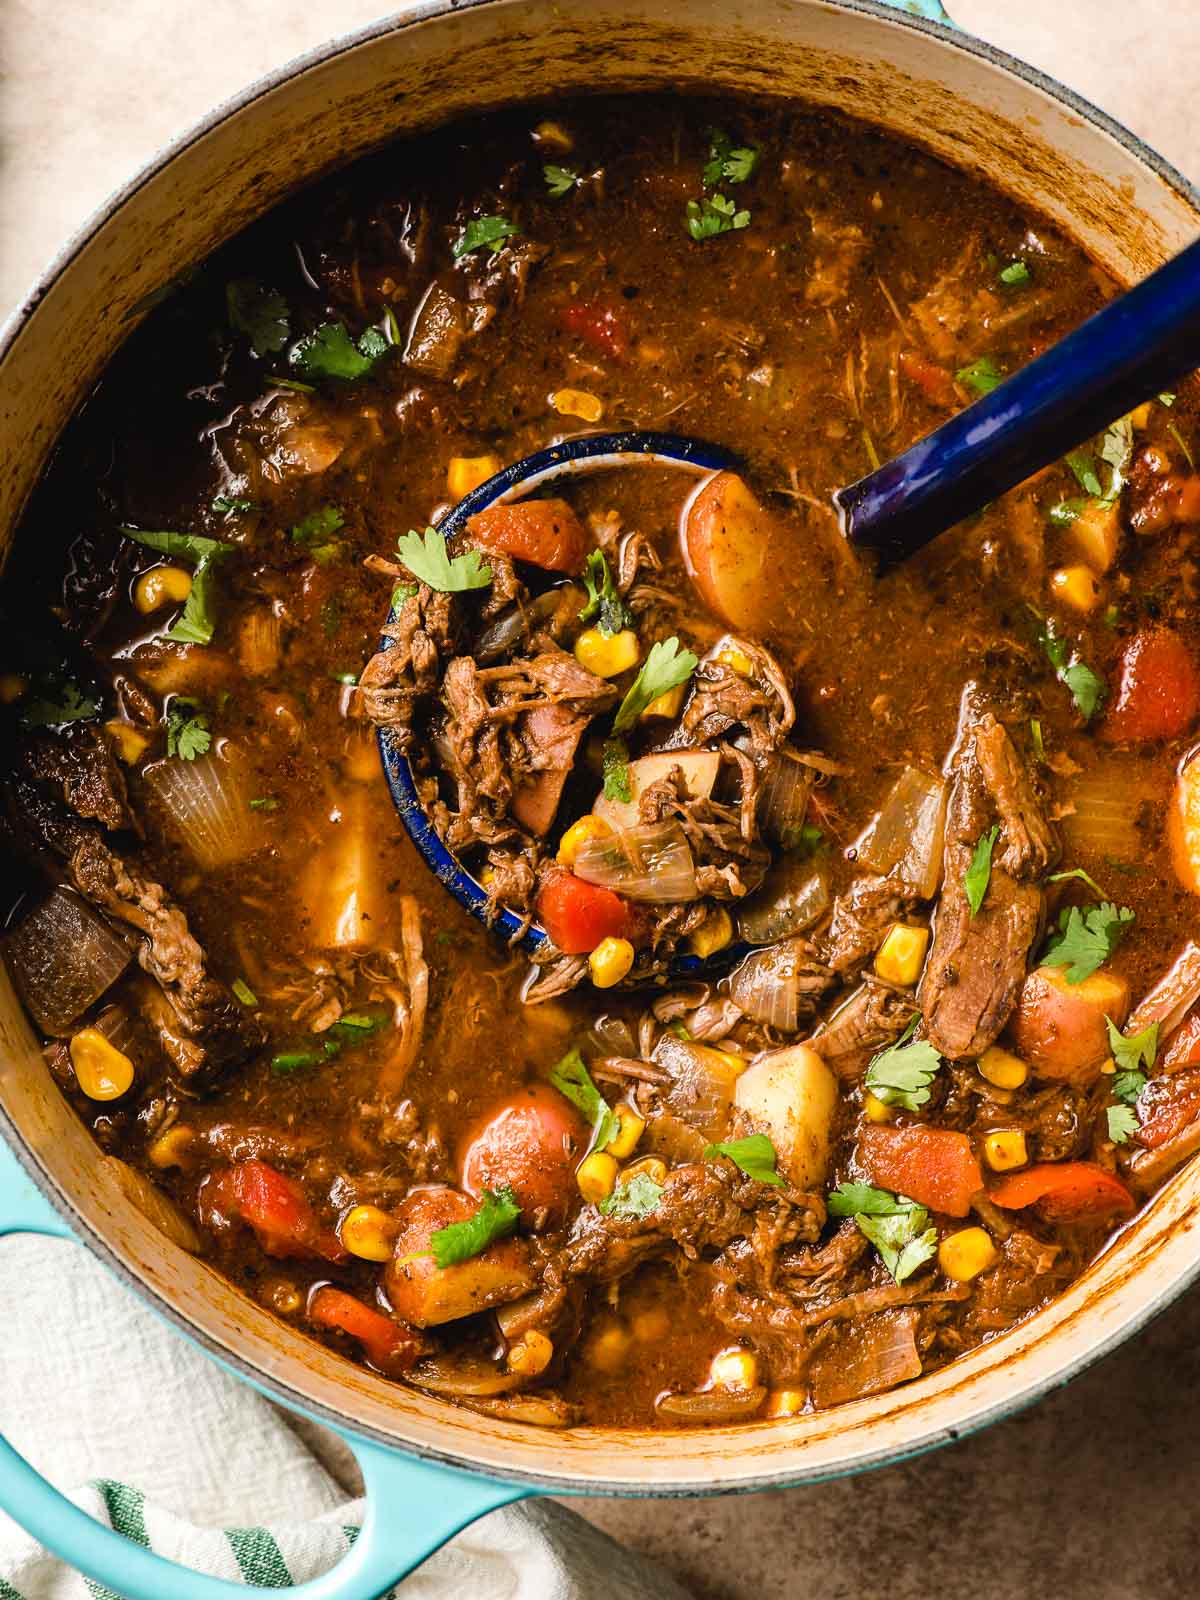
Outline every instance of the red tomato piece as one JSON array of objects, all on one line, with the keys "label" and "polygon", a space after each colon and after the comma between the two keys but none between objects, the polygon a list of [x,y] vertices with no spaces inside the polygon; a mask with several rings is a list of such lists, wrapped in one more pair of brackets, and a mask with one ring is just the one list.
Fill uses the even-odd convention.
[{"label": "red tomato piece", "polygon": [[494,505],[470,517],[467,526],[472,542],[484,550],[490,550],[553,571],[576,573],[581,570],[592,542],[571,506],[561,499],[549,498]]},{"label": "red tomato piece", "polygon": [[865,1127],[858,1141],[857,1156],[871,1183],[913,1199],[929,1209],[956,1217],[967,1216],[972,1198],[983,1189],[983,1175],[966,1134],[921,1126],[901,1128]]},{"label": "red tomato piece", "polygon": [[623,313],[611,305],[601,301],[573,302],[561,308],[559,315],[563,327],[604,354],[618,360],[622,358],[628,348],[630,337],[627,319]]},{"label": "red tomato piece", "polygon": [[408,1371],[430,1346],[409,1327],[368,1306],[354,1296],[329,1286],[322,1286],[312,1296],[308,1308],[308,1319],[318,1326],[342,1332],[359,1341],[372,1365],[388,1376]]},{"label": "red tomato piece", "polygon": [[628,904],[619,896],[605,888],[588,883],[566,871],[555,873],[548,877],[539,891],[536,902],[537,915],[554,944],[567,954],[588,954],[607,937],[626,937],[630,919]]},{"label": "red tomato piece", "polygon": [[1148,1148],[1157,1148],[1169,1142],[1200,1115],[1200,1072],[1193,1070],[1180,1070],[1178,1062],[1166,1075],[1152,1079],[1138,1099],[1137,1109],[1140,1124],[1132,1136],[1136,1142]]},{"label": "red tomato piece", "polygon": [[463,1144],[460,1161],[460,1186],[478,1199],[485,1188],[496,1191],[508,1184],[527,1219],[544,1210],[550,1226],[562,1225],[573,1195],[575,1167],[586,1151],[589,1133],[568,1102],[548,1084],[529,1085],[488,1112],[474,1127]]},{"label": "red tomato piece", "polygon": [[1121,1180],[1096,1163],[1084,1160],[1038,1164],[1002,1178],[988,1192],[988,1199],[1006,1209],[1020,1209],[1034,1204],[1047,1222],[1070,1222],[1096,1219],[1113,1214],[1129,1214],[1136,1208],[1133,1196]]},{"label": "red tomato piece", "polygon": [[1187,1067],[1200,1065],[1200,1013],[1193,1013],[1169,1036],[1158,1062],[1159,1071],[1165,1073],[1175,1072]]},{"label": "red tomato piece", "polygon": [[949,371],[915,351],[905,350],[900,352],[898,362],[901,373],[918,387],[928,401],[939,406],[953,406],[957,399],[952,377]]},{"label": "red tomato piece", "polygon": [[1169,739],[1188,733],[1200,715],[1200,673],[1191,650],[1175,632],[1162,626],[1141,630],[1124,646],[1119,665],[1119,683],[1116,698],[1099,731],[1107,742],[1134,742]]},{"label": "red tomato piece", "polygon": [[336,1263],[348,1259],[348,1254],[333,1231],[322,1229],[312,1207],[298,1185],[270,1165],[258,1159],[249,1159],[214,1173],[205,1185],[205,1202],[214,1209],[240,1219],[251,1228],[265,1254],[278,1257],[319,1257]]}]

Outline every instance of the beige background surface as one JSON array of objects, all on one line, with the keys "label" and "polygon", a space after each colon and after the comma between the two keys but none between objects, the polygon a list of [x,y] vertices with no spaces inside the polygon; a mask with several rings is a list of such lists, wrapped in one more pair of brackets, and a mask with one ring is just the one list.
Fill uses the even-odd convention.
[{"label": "beige background surface", "polygon": [[[580,1509],[620,1537],[658,1557],[704,1600],[916,1600],[965,1592],[984,1600],[1142,1600],[1190,1600],[1200,1586],[1200,1298],[1193,1295],[1134,1344],[1040,1407],[973,1440],[868,1477],[747,1499],[683,1502],[577,1502]],[[161,142],[259,74],[329,37],[381,15],[379,0],[202,0],[0,0],[0,313],[7,313],[66,234]],[[960,25],[1042,67],[1119,117],[1194,178],[1200,177],[1200,51],[1193,0],[950,0]]]}]

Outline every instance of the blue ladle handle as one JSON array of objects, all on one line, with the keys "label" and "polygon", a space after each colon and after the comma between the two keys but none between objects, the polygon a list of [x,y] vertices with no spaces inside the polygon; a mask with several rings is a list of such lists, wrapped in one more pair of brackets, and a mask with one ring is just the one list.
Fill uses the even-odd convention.
[{"label": "blue ladle handle", "polygon": [[834,496],[845,534],[855,547],[875,553],[885,566],[903,559],[961,520],[1200,366],[1200,241],[1196,242],[993,390],[901,454]]},{"label": "blue ladle handle", "polygon": [[[529,1487],[476,1476],[422,1461],[337,1429],[351,1447],[362,1471],[367,1502],[364,1524],[351,1550],[329,1572],[285,1590],[295,1600],[377,1600],[453,1535],[485,1513],[529,1495]],[[128,1600],[238,1600],[278,1593],[278,1588],[241,1584],[184,1568],[97,1521],[54,1488],[0,1434],[0,1506],[45,1547],[96,1582]],[[0,1235],[29,1231],[70,1240],[72,1232],[0,1139]]]}]

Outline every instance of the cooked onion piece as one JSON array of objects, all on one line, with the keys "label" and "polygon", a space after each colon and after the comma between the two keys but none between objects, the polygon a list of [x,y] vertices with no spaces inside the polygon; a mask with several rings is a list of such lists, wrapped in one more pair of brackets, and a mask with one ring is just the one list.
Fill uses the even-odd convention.
[{"label": "cooked onion piece", "polygon": [[167,825],[205,870],[224,867],[245,859],[262,847],[265,841],[257,813],[249,806],[252,793],[244,759],[228,743],[193,760],[169,758],[153,763],[143,771],[144,780]]},{"label": "cooked onion piece", "polygon": [[857,859],[873,872],[890,876],[918,898],[931,898],[937,891],[941,871],[946,799],[944,779],[906,766],[876,817],[857,842]]},{"label": "cooked onion piece", "polygon": [[61,1035],[122,975],[131,960],[131,950],[75,892],[59,886],[10,933],[5,941],[5,951],[13,981],[39,1026],[48,1034]]},{"label": "cooked onion piece", "polygon": [[782,1032],[795,1031],[807,994],[821,991],[825,985],[824,977],[812,970],[810,954],[803,940],[793,939],[756,952],[745,959],[728,980],[730,996],[743,1012],[753,1019]]},{"label": "cooked onion piece", "polygon": [[755,894],[741,904],[737,916],[738,931],[748,943],[767,944],[801,933],[816,923],[828,909],[831,899],[828,867],[822,861],[800,860],[785,857],[774,865]]},{"label": "cooked onion piece", "polygon": [[606,836],[586,840],[579,847],[574,866],[575,876],[634,900],[667,903],[689,902],[699,897],[693,857],[680,825],[671,821],[626,829]]}]

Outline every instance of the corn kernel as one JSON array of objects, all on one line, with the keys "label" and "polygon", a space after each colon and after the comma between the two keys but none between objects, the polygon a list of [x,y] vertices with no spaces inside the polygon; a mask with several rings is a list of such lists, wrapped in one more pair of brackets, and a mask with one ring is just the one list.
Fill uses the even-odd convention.
[{"label": "corn kernel", "polygon": [[569,152],[574,146],[573,136],[559,123],[551,120],[545,120],[535,127],[533,137],[539,144],[550,145],[563,152]]},{"label": "corn kernel", "polygon": [[177,1123],[153,1140],[147,1149],[147,1156],[151,1164],[161,1169],[184,1166],[187,1153],[195,1138],[195,1131],[187,1124]]},{"label": "corn kernel", "polygon": [[928,927],[896,923],[890,927],[876,956],[874,965],[876,975],[885,981],[906,987],[913,987],[918,981],[930,938]]},{"label": "corn kernel", "polygon": [[0,704],[13,704],[23,696],[27,690],[28,686],[26,679],[18,674],[12,672],[0,674]]},{"label": "corn kernel", "polygon": [[1134,408],[1129,415],[1131,424],[1135,431],[1142,432],[1146,430],[1149,424],[1151,402],[1146,402]]},{"label": "corn kernel", "polygon": [[1115,1075],[1116,1071],[1116,1065],[1114,1057],[1110,1057],[1100,1066],[1100,1071],[1101,1075]]},{"label": "corn kernel", "polygon": [[597,396],[586,391],[569,388],[565,388],[552,392],[549,398],[552,408],[561,415],[572,416],[588,422],[597,422],[603,415],[603,404]]},{"label": "corn kernel", "polygon": [[701,959],[706,959],[729,945],[733,937],[733,925],[728,911],[721,907],[715,907],[701,924],[688,936],[687,943],[690,950]]},{"label": "corn kernel", "polygon": [[626,1166],[621,1173],[622,1182],[627,1183],[640,1175],[661,1186],[665,1183],[668,1173],[667,1165],[660,1157],[646,1156]]},{"label": "corn kernel", "polygon": [[1115,560],[1121,536],[1119,503],[1089,498],[1069,526],[1071,538],[1082,556],[1095,573],[1104,574]]},{"label": "corn kernel", "polygon": [[500,471],[501,463],[498,457],[491,453],[478,457],[454,457],[449,460],[447,471],[447,490],[452,499],[459,500]]},{"label": "corn kernel", "polygon": [[612,827],[602,818],[591,814],[581,818],[570,826],[562,836],[556,854],[556,862],[568,868],[573,868],[580,847],[587,841],[608,836],[612,833]]},{"label": "corn kernel", "polygon": [[986,1050],[978,1062],[978,1071],[985,1080],[997,1087],[1006,1090],[1012,1090],[1020,1087],[1027,1081],[1029,1070],[1027,1065],[1017,1056],[999,1046],[993,1045]]},{"label": "corn kernel", "polygon": [[606,1146],[606,1151],[619,1160],[624,1160],[631,1156],[639,1141],[645,1126],[645,1122],[629,1104],[621,1103],[614,1108],[614,1114],[618,1125],[616,1133],[610,1137]]},{"label": "corn kernel", "polygon": [[169,603],[180,603],[188,599],[192,586],[192,576],[182,568],[165,564],[144,573],[137,579],[134,590],[134,603],[140,613],[149,614]]},{"label": "corn kernel", "polygon": [[641,720],[660,718],[674,720],[679,716],[683,703],[687,685],[680,684],[653,699],[641,715]]},{"label": "corn kernel", "polygon": [[1050,585],[1055,598],[1080,612],[1087,612],[1094,608],[1100,597],[1100,587],[1092,570],[1083,564],[1056,570],[1051,576]]},{"label": "corn kernel", "polygon": [[710,1369],[711,1382],[718,1387],[735,1390],[753,1388],[758,1382],[758,1361],[753,1352],[737,1348],[721,1352],[713,1359]]},{"label": "corn kernel", "polygon": [[69,1051],[79,1088],[88,1098],[99,1101],[115,1100],[128,1092],[134,1080],[133,1062],[94,1027],[85,1027],[70,1040]]},{"label": "corn kernel", "polygon": [[391,1217],[380,1208],[370,1204],[358,1204],[349,1209],[342,1219],[339,1232],[342,1244],[354,1256],[368,1261],[385,1262],[391,1259],[396,1235],[396,1226]]},{"label": "corn kernel", "polygon": [[671,1328],[671,1320],[664,1307],[652,1307],[636,1313],[631,1319],[631,1327],[634,1337],[641,1342],[657,1342],[667,1337]]},{"label": "corn kernel", "polygon": [[629,1332],[620,1324],[613,1322],[596,1332],[588,1342],[586,1354],[590,1364],[602,1372],[612,1373],[620,1369],[626,1358],[631,1340]]},{"label": "corn kernel", "polygon": [[610,988],[621,982],[628,974],[633,966],[635,953],[633,946],[628,940],[610,936],[602,940],[589,956],[592,984],[599,988]]},{"label": "corn kernel", "polygon": [[938,1249],[939,1265],[946,1276],[957,1282],[970,1281],[991,1266],[997,1258],[997,1252],[989,1235],[982,1227],[975,1226],[961,1230],[942,1239]]},{"label": "corn kernel", "polygon": [[780,1418],[794,1416],[800,1413],[804,1408],[806,1397],[804,1391],[788,1390],[780,1390],[769,1393],[763,1415],[769,1418]]},{"label": "corn kernel", "polygon": [[587,628],[575,640],[574,653],[577,661],[588,670],[602,678],[615,677],[637,664],[640,653],[638,637],[632,630],[623,630],[609,637],[605,636],[599,628]]},{"label": "corn kernel", "polygon": [[1025,1165],[1028,1160],[1025,1133],[1020,1130],[999,1130],[985,1136],[983,1140],[984,1155],[989,1166],[995,1171],[1005,1171]]},{"label": "corn kernel", "polygon": [[150,741],[148,736],[132,724],[115,719],[106,722],[105,727],[115,746],[119,758],[127,765],[134,765],[148,748]]},{"label": "corn kernel", "polygon": [[863,1103],[863,1111],[869,1121],[878,1124],[890,1122],[893,1114],[890,1107],[869,1090],[864,1094]]},{"label": "corn kernel", "polygon": [[491,865],[487,865],[480,871],[478,879],[480,885],[486,888],[490,886],[495,880],[495,870]]},{"label": "corn kernel", "polygon": [[746,1057],[732,1050],[718,1048],[714,1052],[725,1060],[731,1070],[739,1074],[744,1071],[748,1065],[748,1061]]},{"label": "corn kernel", "polygon": [[577,1186],[585,1201],[595,1204],[611,1195],[615,1186],[618,1170],[617,1160],[606,1151],[592,1153],[584,1158],[576,1172]]},{"label": "corn kernel", "polygon": [[733,645],[726,645],[716,652],[715,659],[733,670],[743,677],[751,677],[753,673],[753,664],[744,651]]},{"label": "corn kernel", "polygon": [[543,1332],[531,1329],[509,1348],[506,1359],[508,1369],[523,1376],[536,1376],[543,1372],[549,1364],[554,1354],[553,1342]]}]

